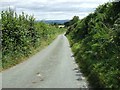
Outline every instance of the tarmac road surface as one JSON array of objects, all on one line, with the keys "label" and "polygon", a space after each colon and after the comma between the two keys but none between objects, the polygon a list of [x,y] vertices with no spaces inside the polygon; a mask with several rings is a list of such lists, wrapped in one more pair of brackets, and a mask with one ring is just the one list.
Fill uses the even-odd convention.
[{"label": "tarmac road surface", "polygon": [[75,62],[74,57],[72,57],[72,54],[69,43],[66,37],[62,34],[63,35],[60,35],[47,47],[30,58],[22,63],[19,64],[9,69],[2,72],[2,87],[5,88],[82,88],[89,87],[85,78],[78,68],[77,64]]}]

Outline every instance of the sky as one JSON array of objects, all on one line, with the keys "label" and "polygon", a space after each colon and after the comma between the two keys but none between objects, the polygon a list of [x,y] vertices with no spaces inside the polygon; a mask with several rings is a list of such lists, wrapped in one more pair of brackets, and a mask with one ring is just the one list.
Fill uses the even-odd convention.
[{"label": "sky", "polygon": [[73,16],[79,16],[80,19],[84,18],[86,16],[90,13],[94,12],[95,8],[102,4],[103,4],[107,2],[111,0],[0,0],[0,11],[4,10],[10,7],[10,8],[14,9],[19,15],[21,12],[25,12],[25,13],[30,15],[34,15],[34,17],[38,20],[69,20],[73,18]]}]

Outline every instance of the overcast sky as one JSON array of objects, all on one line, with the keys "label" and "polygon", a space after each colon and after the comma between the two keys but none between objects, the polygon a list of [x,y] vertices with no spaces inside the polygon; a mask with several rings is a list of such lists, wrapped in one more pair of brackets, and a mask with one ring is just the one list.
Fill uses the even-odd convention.
[{"label": "overcast sky", "polygon": [[19,14],[23,11],[28,14],[33,15],[35,16],[37,20],[59,20],[70,19],[74,16],[76,15],[80,17],[81,18],[85,17],[86,16],[90,13],[94,11],[97,6],[99,6],[99,5],[107,2],[111,0],[0,0],[0,11],[5,9],[9,7],[10,7],[15,10]]}]

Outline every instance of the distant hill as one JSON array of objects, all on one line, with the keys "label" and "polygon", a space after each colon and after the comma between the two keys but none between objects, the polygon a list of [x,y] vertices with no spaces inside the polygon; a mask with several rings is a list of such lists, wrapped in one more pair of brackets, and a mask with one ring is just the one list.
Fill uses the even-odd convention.
[{"label": "distant hill", "polygon": [[[54,24],[55,22],[56,24],[64,24],[65,22],[68,22],[69,20],[40,20],[40,21],[42,21],[49,24]],[[39,20],[38,20],[39,21]]]}]

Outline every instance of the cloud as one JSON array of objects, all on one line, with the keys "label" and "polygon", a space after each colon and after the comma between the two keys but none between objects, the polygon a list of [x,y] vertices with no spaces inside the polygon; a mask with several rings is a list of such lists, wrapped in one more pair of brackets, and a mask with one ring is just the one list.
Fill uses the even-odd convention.
[{"label": "cloud", "polygon": [[26,13],[33,15],[34,13],[34,16],[38,19],[71,19],[74,15],[78,15],[81,18],[85,17],[85,16],[94,11],[97,6],[106,2],[110,0],[28,0],[30,1],[22,0],[1,0],[0,3],[0,11],[3,10],[8,9],[6,8],[10,7],[16,10],[18,12],[16,13],[21,13],[23,11]]}]

